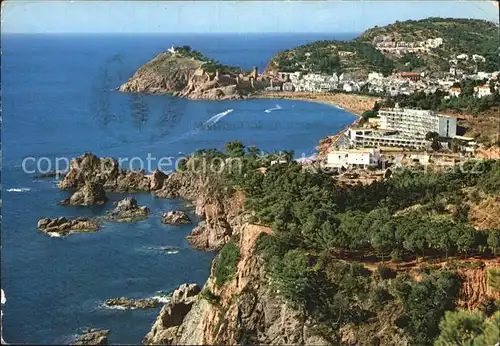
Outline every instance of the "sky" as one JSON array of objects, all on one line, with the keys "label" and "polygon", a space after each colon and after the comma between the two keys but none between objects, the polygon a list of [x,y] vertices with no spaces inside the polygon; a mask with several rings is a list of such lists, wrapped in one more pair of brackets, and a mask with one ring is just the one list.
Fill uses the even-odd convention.
[{"label": "sky", "polygon": [[430,0],[416,1],[246,1],[96,1],[45,0],[39,1],[16,0],[2,1],[1,21],[3,33],[240,33],[297,32],[358,33],[376,25],[385,25],[397,21],[435,17],[477,18],[498,22],[498,10],[493,1],[434,1]]}]

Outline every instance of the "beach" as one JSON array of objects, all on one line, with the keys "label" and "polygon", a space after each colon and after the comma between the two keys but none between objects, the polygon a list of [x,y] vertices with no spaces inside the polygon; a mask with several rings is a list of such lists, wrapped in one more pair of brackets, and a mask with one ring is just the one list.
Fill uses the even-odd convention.
[{"label": "beach", "polygon": [[284,99],[288,99],[323,103],[341,108],[342,109],[359,116],[364,112],[373,108],[375,102],[383,100],[382,98],[373,96],[355,94],[339,93],[322,93],[300,92],[262,92],[251,97],[254,98],[263,98]]}]

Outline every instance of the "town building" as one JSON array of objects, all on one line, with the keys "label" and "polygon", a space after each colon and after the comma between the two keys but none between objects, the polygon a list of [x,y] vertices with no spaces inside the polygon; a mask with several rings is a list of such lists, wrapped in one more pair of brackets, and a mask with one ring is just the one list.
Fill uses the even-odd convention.
[{"label": "town building", "polygon": [[387,109],[387,108],[379,110],[380,123],[381,129],[394,130],[398,131],[401,135],[417,139],[425,139],[426,134],[429,132],[434,132],[438,133],[440,137],[450,138],[456,136],[457,119],[454,117],[443,115],[438,115],[435,111],[427,110],[404,108],[395,107],[397,108]]},{"label": "town building", "polygon": [[374,167],[378,166],[380,159],[380,150],[372,148],[370,149],[354,149],[336,150],[328,153],[327,156],[326,167],[331,168],[347,168],[351,166],[363,168]]},{"label": "town building", "polygon": [[357,148],[394,147],[419,148],[426,148],[429,143],[427,140],[399,134],[396,130],[373,129],[355,128],[349,128],[345,134],[346,144]]},{"label": "town building", "polygon": [[421,77],[419,73],[411,72],[400,72],[396,74],[398,77],[411,80],[413,81],[417,81],[420,80],[420,76]]},{"label": "town building", "polygon": [[449,95],[453,97],[458,97],[461,93],[461,88],[450,88],[449,91]]},{"label": "town building", "polygon": [[489,85],[480,85],[482,86],[478,86],[474,87],[474,96],[478,98],[486,97],[487,96],[491,95],[491,91]]},{"label": "town building", "polygon": [[478,55],[474,54],[473,56],[472,54],[472,59],[476,62],[485,62],[486,60],[484,56],[480,55]]}]

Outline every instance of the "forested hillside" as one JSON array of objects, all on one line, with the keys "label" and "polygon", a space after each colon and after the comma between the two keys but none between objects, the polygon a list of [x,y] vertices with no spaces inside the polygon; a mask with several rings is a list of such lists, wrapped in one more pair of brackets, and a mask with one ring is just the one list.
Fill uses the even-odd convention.
[{"label": "forested hillside", "polygon": [[[498,51],[499,43],[498,26],[494,23],[475,19],[435,18],[429,18],[423,20],[398,22],[394,24],[370,29],[366,31],[359,37],[350,41],[320,41],[312,43],[278,53],[268,64],[267,71],[276,71],[291,72],[296,71],[322,73],[348,73],[357,76],[365,76],[370,72],[375,71],[387,74],[395,69],[403,71],[421,70],[438,71],[446,71],[450,68],[449,60],[460,54],[481,55],[486,58],[486,62],[459,62],[459,66],[467,70],[476,69],[490,72],[498,70]],[[412,43],[440,37],[444,42],[441,46],[422,52],[399,55],[388,52],[382,52],[375,48],[376,40],[383,38],[389,41],[396,42],[402,41]],[[341,52],[350,52],[345,54]]]},{"label": "forested hillside", "polygon": [[[338,182],[331,175],[312,169],[307,169],[293,162],[285,164],[271,164],[277,157],[290,159],[293,153],[259,155],[260,151],[254,147],[246,148],[241,142],[235,141],[227,144],[225,152],[202,150],[193,155],[205,159],[220,158],[219,164],[235,159],[242,164],[219,167],[222,174],[214,175],[213,182],[222,191],[237,190],[244,193],[251,222],[272,227],[272,234],[262,235],[257,242],[257,253],[264,258],[268,281],[257,284],[270,286],[278,299],[282,299],[309,320],[315,321],[313,331],[333,344],[356,340],[368,345],[418,345],[445,344],[457,336],[462,340],[478,339],[474,345],[485,345],[498,339],[495,335],[500,305],[500,271],[497,264],[500,251],[500,227],[477,230],[470,221],[469,207],[490,196],[500,196],[500,163],[493,161],[467,164],[452,171],[437,173],[421,171],[395,170],[388,179],[371,185],[347,186]],[[230,281],[237,269],[239,250],[235,239],[223,247],[215,262],[215,282],[219,287]],[[462,286],[465,275],[472,271],[486,279],[486,285],[473,302]],[[247,330],[244,343],[259,343],[256,334]],[[457,310],[465,305],[477,309],[470,313]],[[483,327],[470,332],[470,320]]]}]

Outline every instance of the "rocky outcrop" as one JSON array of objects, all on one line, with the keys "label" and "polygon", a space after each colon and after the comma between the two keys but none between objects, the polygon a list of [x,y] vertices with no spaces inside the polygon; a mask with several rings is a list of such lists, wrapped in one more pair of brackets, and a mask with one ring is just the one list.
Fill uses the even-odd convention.
[{"label": "rocky outcrop", "polygon": [[89,183],[91,186],[102,185],[104,190],[122,193],[126,193],[142,191],[149,192],[162,188],[167,175],[156,169],[151,175],[147,175],[144,170],[126,170],[120,169],[118,161],[110,157],[99,158],[91,153],[86,153],[70,161],[70,169],[63,179],[59,184],[60,189],[80,189]]},{"label": "rocky outcrop", "polygon": [[141,220],[147,217],[152,212],[145,206],[138,206],[136,198],[125,198],[117,202],[116,202],[113,209],[107,212],[107,220],[115,222],[129,222]]},{"label": "rocky outcrop", "polygon": [[72,233],[81,232],[95,232],[99,230],[99,226],[95,221],[85,218],[79,218],[71,220],[64,217],[54,219],[46,218],[39,220],[37,226],[39,230],[44,232],[50,235],[55,235],[64,236],[68,235]]},{"label": "rocky outcrop", "polygon": [[75,192],[71,197],[64,200],[59,203],[62,205],[98,205],[106,203],[108,199],[107,199],[104,188],[101,184],[97,183],[86,182],[85,185]]},{"label": "rocky outcrop", "polygon": [[155,308],[159,306],[160,302],[156,299],[152,298],[138,299],[132,299],[124,297],[114,298],[108,299],[103,303],[107,307],[112,307],[110,308],[118,307],[126,309],[144,309]]},{"label": "rocky outcrop", "polygon": [[59,187],[63,189],[75,189],[79,188],[87,183],[100,184],[106,185],[107,182],[115,180],[119,172],[119,166],[117,161],[112,158],[99,158],[88,152],[70,161],[70,169],[63,179],[59,184]]},{"label": "rocky outcrop", "polygon": [[216,285],[213,272],[204,287],[202,293],[196,297],[192,306],[179,325],[173,325],[159,323],[160,317],[144,340],[145,344],[175,344],[180,345],[187,344],[191,345],[214,344],[302,344],[325,345],[329,343],[315,332],[315,324],[300,313],[289,306],[277,297],[267,285],[267,276],[262,259],[254,253],[255,242],[260,235],[272,233],[270,228],[245,223],[238,232],[239,236],[240,260],[232,280],[220,287]]},{"label": "rocky outcrop", "polygon": [[179,53],[163,52],[158,55],[152,60],[138,69],[136,73],[125,83],[119,87],[119,91],[128,92],[169,93],[174,96],[195,99],[219,100],[230,99],[240,99],[245,98],[245,93],[238,85],[238,77],[235,72],[227,72],[219,77],[218,73],[208,73],[204,67],[205,61]]},{"label": "rocky outcrop", "polygon": [[200,291],[200,287],[196,284],[183,284],[178,289],[173,292],[171,300],[162,308],[158,317],[153,325],[151,330],[145,337],[143,341],[144,344],[171,344],[176,336],[178,327],[182,322],[184,318],[190,310]]},{"label": "rocky outcrop", "polygon": [[229,239],[236,229],[245,221],[246,217],[244,213],[244,197],[242,193],[237,191],[222,190],[219,186],[218,177],[203,175],[187,171],[183,173],[177,172],[170,174],[164,183],[163,188],[155,192],[157,197],[166,198],[183,198],[192,201],[195,206],[196,214],[200,216],[203,220],[191,233],[187,238],[193,248],[212,251],[220,249]]},{"label": "rocky outcrop", "polygon": [[171,211],[162,215],[162,223],[173,225],[180,225],[191,224],[192,222],[188,215],[184,212],[182,211]]},{"label": "rocky outcrop", "polygon": [[108,335],[111,331],[107,330],[90,329],[86,331],[75,340],[74,345],[107,345],[108,343]]},{"label": "rocky outcrop", "polygon": [[155,169],[152,174],[150,178],[150,185],[149,189],[152,191],[158,190],[162,188],[164,183],[167,178],[167,175],[157,169]]}]

